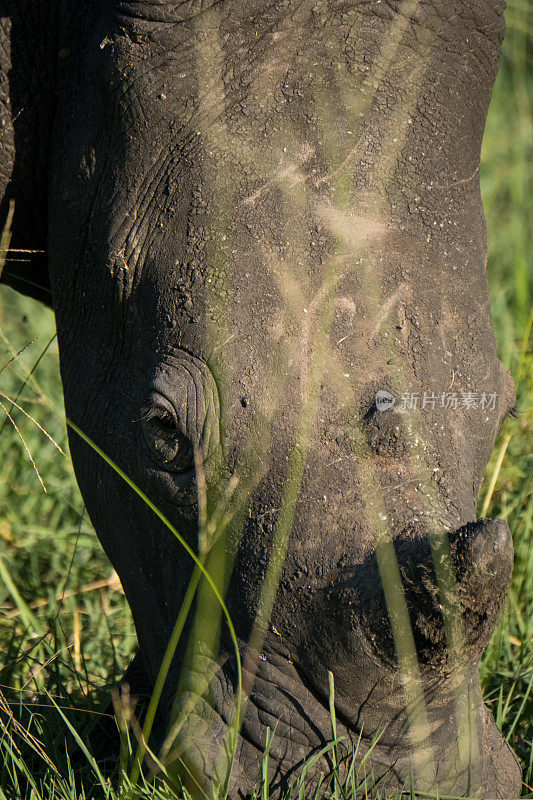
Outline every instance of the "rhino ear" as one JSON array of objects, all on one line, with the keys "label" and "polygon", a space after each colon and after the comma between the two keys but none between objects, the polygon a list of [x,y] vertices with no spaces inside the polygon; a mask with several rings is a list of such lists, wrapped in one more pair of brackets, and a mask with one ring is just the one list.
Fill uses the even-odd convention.
[{"label": "rhino ear", "polygon": [[57,54],[49,52],[51,42],[58,41],[50,29],[54,15],[46,11],[45,4],[36,4],[26,0],[14,3],[0,0],[0,164],[0,231],[4,229],[12,213],[9,250],[3,254],[0,281],[22,293],[35,298],[50,306],[52,302],[46,252],[47,230],[48,161],[55,95],[53,87]]}]

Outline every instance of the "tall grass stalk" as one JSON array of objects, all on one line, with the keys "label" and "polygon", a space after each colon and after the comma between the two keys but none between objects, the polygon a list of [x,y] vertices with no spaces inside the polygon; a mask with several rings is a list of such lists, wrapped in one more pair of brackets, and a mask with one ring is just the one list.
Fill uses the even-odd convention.
[{"label": "tall grass stalk", "polygon": [[[234,758],[237,746],[237,740],[240,723],[240,714],[242,683],[241,663],[238,642],[231,617],[216,585],[200,559],[162,512],[113,460],[108,457],[73,421],[67,418],[67,423],[125,482],[155,514],[175,537],[194,562],[199,574],[203,575],[210,586],[223,611],[234,647],[237,671],[236,711],[235,720],[233,724],[232,747],[230,758],[230,766]],[[197,582],[191,580],[190,589],[187,594],[188,608],[184,605],[183,612],[178,617],[157,681],[159,692],[161,692],[166,678],[173,654],[172,648],[177,644],[196,589]],[[143,739],[147,741],[155,715],[160,698],[160,694],[155,699],[151,710],[150,717],[145,723],[146,733],[143,729]],[[144,752],[147,746],[142,742],[132,772],[131,782],[134,786],[140,770],[140,757]]]}]

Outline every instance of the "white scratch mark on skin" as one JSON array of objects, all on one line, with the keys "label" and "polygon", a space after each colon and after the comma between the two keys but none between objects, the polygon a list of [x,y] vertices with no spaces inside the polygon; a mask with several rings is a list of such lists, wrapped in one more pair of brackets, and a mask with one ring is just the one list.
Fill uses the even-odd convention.
[{"label": "white scratch mark on skin", "polygon": [[362,135],[352,150],[348,154],[341,164],[332,172],[328,173],[318,180],[315,185],[318,188],[326,182],[331,182],[341,171],[345,169],[351,160],[355,157],[360,157],[361,153],[361,146],[363,143],[363,149],[367,147],[369,143],[369,139],[363,141],[364,137]]},{"label": "white scratch mark on skin", "polygon": [[405,299],[408,288],[405,282],[398,286],[397,290],[387,299],[383,305],[376,325],[370,336],[371,340],[375,337],[379,331],[383,323],[387,318],[394,307],[399,300]]},{"label": "white scratch mark on skin", "polygon": [[448,390],[452,388],[454,384],[455,378],[455,371],[453,368],[451,371],[451,375],[452,377],[451,382],[448,388]]},{"label": "white scratch mark on skin", "polygon": [[229,344],[233,342],[237,339],[238,334],[235,332],[228,338],[222,343],[211,349],[210,356],[211,356],[218,352],[222,350]]},{"label": "white scratch mark on skin", "polygon": [[441,189],[447,189],[452,188],[459,185],[467,183],[471,181],[475,178],[479,171],[479,167],[477,167],[473,173],[473,174],[466,178],[454,181],[446,185],[442,185],[436,184],[434,188]]},{"label": "white scratch mark on skin", "polygon": [[297,171],[297,168],[293,165],[290,166],[281,171],[275,176],[269,180],[253,193],[243,200],[242,204],[247,206],[255,204],[270,187],[277,184],[283,180],[290,179],[290,186],[292,187],[305,181],[305,176]]},{"label": "white scratch mark on skin", "polygon": [[298,157],[299,164],[291,164],[278,172],[254,192],[242,201],[242,205],[254,205],[273,185],[277,185],[283,182],[288,182],[291,188],[306,181],[306,175],[300,170],[304,163],[309,160],[314,153],[314,149],[307,143],[303,144]]},{"label": "white scratch mark on skin", "polygon": [[338,463],[345,460],[354,460],[354,456],[355,455],[351,454],[350,455],[346,455],[338,458],[331,462],[325,465],[325,468],[329,467]]}]

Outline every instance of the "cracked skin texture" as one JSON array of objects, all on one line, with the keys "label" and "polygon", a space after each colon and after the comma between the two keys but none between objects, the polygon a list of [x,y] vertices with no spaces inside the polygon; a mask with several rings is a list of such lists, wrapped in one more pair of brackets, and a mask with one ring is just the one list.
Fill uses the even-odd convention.
[{"label": "cracked skin texture", "polygon": [[[203,453],[210,510],[224,497],[232,512],[224,537],[214,544],[207,561],[234,620],[249,691],[229,794],[244,797],[258,779],[266,725],[277,729],[270,753],[270,782],[275,793],[294,778],[303,760],[329,740],[328,669],[334,674],[342,772],[361,733],[360,755],[381,731],[371,762],[376,776],[391,789],[408,781],[412,764],[419,787],[464,796],[517,798],[521,787],[519,766],[481,702],[477,663],[500,614],[512,567],[512,544],[505,522],[475,519],[475,497],[499,426],[514,402],[512,382],[496,356],[485,273],[486,235],[478,179],[481,137],[503,37],[503,5],[492,0],[399,2],[263,0],[173,3],[97,0],[88,7],[61,0],[44,5],[2,2],[2,59],[13,66],[3,79],[2,115],[14,123],[1,143],[4,203],[15,197],[13,246],[46,249],[46,259],[4,274],[3,280],[54,305],[67,414],[113,458],[169,517],[195,551],[200,548],[193,450]],[[98,535],[122,581],[138,632],[140,652],[128,674],[134,693],[152,686],[192,571],[192,563],[161,523],[93,451],[72,435],[71,450],[79,485]],[[196,622],[187,626],[168,679],[154,740],[175,770],[181,757],[200,783],[225,771],[218,752],[234,710],[235,660],[213,596],[201,585]],[[426,704],[428,739],[414,747],[387,594],[382,585],[384,543],[393,540]],[[283,565],[269,623],[259,614],[260,656],[246,652],[270,561]],[[423,410],[378,412],[373,403],[377,389],[433,395]],[[492,406],[442,408],[439,398],[450,391],[494,395]],[[430,544],[444,544],[443,557],[456,574],[458,586],[439,590]],[[442,606],[459,608],[461,648],[447,647]],[[164,746],[164,727],[183,710],[185,719],[171,747]],[[241,480],[230,501],[224,491],[234,474]],[[296,498],[290,517],[282,513],[292,489]],[[35,92],[35,70],[40,64],[42,91]],[[316,770],[331,768],[325,757]]]}]

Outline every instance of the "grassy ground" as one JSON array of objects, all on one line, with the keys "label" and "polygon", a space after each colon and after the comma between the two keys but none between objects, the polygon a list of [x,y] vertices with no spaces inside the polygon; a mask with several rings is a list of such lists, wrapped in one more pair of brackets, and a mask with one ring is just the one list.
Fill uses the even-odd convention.
[{"label": "grassy ground", "polygon": [[[4,288],[0,292],[0,465],[0,664],[0,797],[22,797],[25,769],[14,746],[24,753],[28,772],[36,774],[41,760],[8,714],[13,713],[45,746],[45,752],[63,776],[59,780],[49,768],[49,785],[34,790],[33,798],[80,796],[65,753],[65,740],[73,754],[77,775],[85,758],[53,701],[64,710],[75,729],[85,735],[97,718],[102,686],[119,678],[135,649],[135,636],[128,607],[85,514],[70,462],[26,415],[16,408],[10,412],[18,432],[5,416],[12,406],[3,395],[13,398],[27,379],[18,402],[66,452],[65,420],[52,409],[62,409],[56,342],[52,342],[36,366],[37,361],[54,334],[52,313]],[[527,341],[531,304],[531,272],[528,268],[529,239],[528,171],[531,161],[532,124],[526,80],[530,64],[524,0],[512,0],[507,13],[509,29],[502,66],[488,120],[482,160],[482,186],[490,236],[489,278],[499,356],[518,382],[518,417],[507,420],[497,442],[480,495],[479,511],[507,518],[515,541],[516,560],[512,587],[506,614],[480,665],[485,696],[498,723],[523,762],[525,783],[533,786],[533,433],[533,355]],[[107,796],[102,788],[94,797]]]},{"label": "grassy ground", "polygon": [[518,416],[506,421],[494,449],[480,494],[479,513],[483,510],[498,461],[505,453],[487,514],[506,518],[512,532],[515,546],[515,567],[507,610],[500,626],[484,655],[481,671],[485,696],[500,726],[523,762],[525,782],[533,787],[533,429],[533,359],[530,332],[532,303],[531,238],[531,163],[533,136],[531,109],[531,51],[531,34],[525,4],[510,2],[507,13],[508,31],[502,64],[488,117],[482,157],[482,190],[490,238],[488,269],[494,323],[500,358],[517,383]]}]

